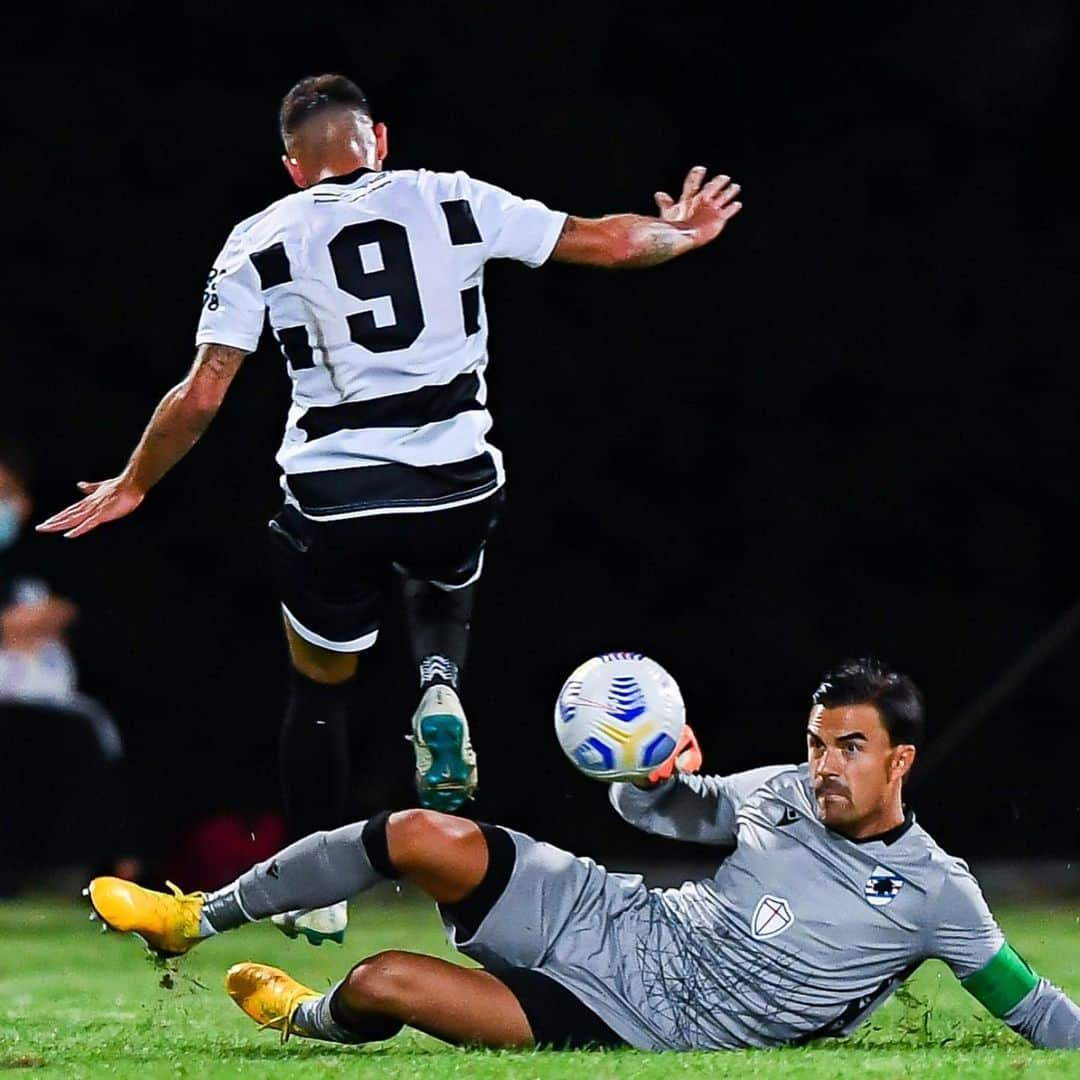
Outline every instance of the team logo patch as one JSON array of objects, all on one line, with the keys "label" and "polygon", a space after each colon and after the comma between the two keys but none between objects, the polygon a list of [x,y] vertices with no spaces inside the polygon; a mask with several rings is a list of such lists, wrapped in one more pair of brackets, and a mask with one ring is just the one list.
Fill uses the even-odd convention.
[{"label": "team logo patch", "polygon": [[751,923],[753,936],[758,939],[770,938],[781,933],[789,927],[795,919],[787,900],[766,894],[759,901],[754,911]]},{"label": "team logo patch", "polygon": [[877,907],[882,907],[892,902],[899,893],[904,883],[903,879],[879,864],[874,869],[866,881],[864,888],[864,896],[871,905]]}]

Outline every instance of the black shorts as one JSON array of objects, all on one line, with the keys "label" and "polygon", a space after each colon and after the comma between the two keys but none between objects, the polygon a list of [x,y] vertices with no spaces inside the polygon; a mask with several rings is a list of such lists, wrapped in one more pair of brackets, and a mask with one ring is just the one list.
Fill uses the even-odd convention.
[{"label": "black shorts", "polygon": [[310,520],[288,504],[269,523],[272,570],[286,619],[303,639],[333,651],[358,652],[375,644],[384,603],[396,572],[451,590],[466,587],[481,576],[484,546],[497,521],[504,497],[502,489],[477,503],[422,513],[376,515],[327,521]]},{"label": "black shorts", "polygon": [[[528,1021],[538,1047],[553,1049],[615,1048],[629,1045],[569,990],[540,970],[506,965],[489,965],[485,968],[508,987],[517,999]],[[514,842],[504,830],[495,826],[480,824],[488,845],[489,865],[483,880],[465,899],[457,903],[440,905],[441,914],[453,922],[463,939],[474,936],[484,918],[502,894],[512,875],[516,856]]]}]

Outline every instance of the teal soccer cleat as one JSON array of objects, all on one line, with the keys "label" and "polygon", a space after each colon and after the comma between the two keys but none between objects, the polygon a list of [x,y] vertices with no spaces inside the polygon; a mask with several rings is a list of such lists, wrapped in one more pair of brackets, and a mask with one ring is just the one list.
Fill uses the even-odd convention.
[{"label": "teal soccer cleat", "polygon": [[471,744],[467,721],[457,693],[449,685],[440,684],[428,687],[412,717],[412,739],[416,761],[416,784],[421,804],[424,808],[447,812],[457,810],[465,801],[473,796],[477,786],[476,756]]}]

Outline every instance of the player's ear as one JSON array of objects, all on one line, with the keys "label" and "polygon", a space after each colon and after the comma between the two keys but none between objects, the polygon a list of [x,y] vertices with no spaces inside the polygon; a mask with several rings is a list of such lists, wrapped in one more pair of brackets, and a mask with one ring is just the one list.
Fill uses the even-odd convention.
[{"label": "player's ear", "polygon": [[381,123],[376,123],[372,126],[376,141],[376,156],[379,167],[388,155],[388,132],[385,124]]},{"label": "player's ear", "polygon": [[300,188],[304,188],[308,185],[302,170],[296,158],[291,157],[287,153],[282,155],[282,162],[286,170],[296,186]]},{"label": "player's ear", "polygon": [[898,776],[904,779],[909,775],[916,756],[916,749],[914,745],[908,744],[901,744],[893,748],[890,766],[890,772],[893,777]]}]

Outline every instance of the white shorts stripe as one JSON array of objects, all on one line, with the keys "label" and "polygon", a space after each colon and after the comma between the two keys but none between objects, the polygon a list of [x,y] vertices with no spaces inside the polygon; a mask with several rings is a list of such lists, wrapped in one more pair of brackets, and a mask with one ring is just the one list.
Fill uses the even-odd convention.
[{"label": "white shorts stripe", "polygon": [[289,623],[298,635],[308,642],[334,652],[351,653],[366,650],[374,645],[378,636],[378,629],[351,641],[339,642],[332,641],[307,628],[282,603],[282,610]]}]

